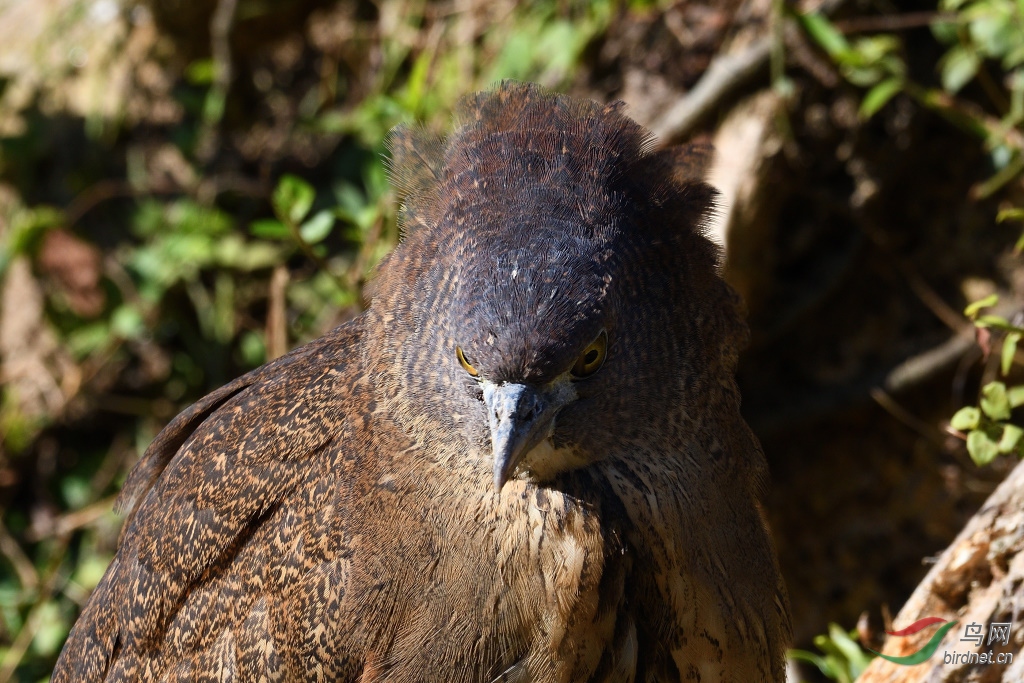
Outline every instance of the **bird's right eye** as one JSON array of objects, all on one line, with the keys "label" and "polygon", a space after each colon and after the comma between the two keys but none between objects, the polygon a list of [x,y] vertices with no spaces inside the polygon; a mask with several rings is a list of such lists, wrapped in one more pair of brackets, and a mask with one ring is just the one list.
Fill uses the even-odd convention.
[{"label": "bird's right eye", "polygon": [[479,377],[479,371],[468,361],[460,347],[456,345],[456,355],[462,367],[473,377]]},{"label": "bird's right eye", "polygon": [[603,365],[607,351],[607,332],[603,329],[598,336],[581,354],[570,371],[572,376],[577,379],[582,379],[592,375]]}]

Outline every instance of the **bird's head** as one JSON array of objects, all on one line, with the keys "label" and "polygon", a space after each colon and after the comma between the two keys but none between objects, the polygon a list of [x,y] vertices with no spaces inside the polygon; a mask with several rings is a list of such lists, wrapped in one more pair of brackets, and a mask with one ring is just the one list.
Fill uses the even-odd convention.
[{"label": "bird's head", "polygon": [[415,129],[398,129],[391,137],[393,179],[402,197],[404,239],[379,271],[370,311],[371,343],[366,347],[380,393],[406,431],[444,452],[462,454],[490,472],[498,489],[518,475],[543,481],[625,451],[653,434],[682,441],[708,408],[708,396],[735,395],[731,375],[743,333],[734,296],[716,275],[716,248],[700,233],[714,193],[695,170],[707,155],[704,147],[652,153],[648,134],[615,105],[607,106],[548,93],[533,85],[508,83],[462,101],[454,133],[441,141]]}]

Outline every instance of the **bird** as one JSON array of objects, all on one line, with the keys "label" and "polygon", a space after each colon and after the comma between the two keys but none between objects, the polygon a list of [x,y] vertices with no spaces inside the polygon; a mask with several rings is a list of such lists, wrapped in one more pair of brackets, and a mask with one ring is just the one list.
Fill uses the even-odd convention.
[{"label": "bird", "polygon": [[623,103],[605,104],[507,80],[461,100],[446,136],[416,125],[400,126],[388,136],[389,172],[400,205],[401,238],[368,284],[368,309],[347,323],[214,391],[182,412],[157,436],[128,477],[116,505],[126,516],[115,557],[72,628],[53,673],[53,683],[145,681],[334,682],[782,682],[791,628],[786,591],[760,500],[767,486],[767,463],[757,439],[742,417],[734,370],[748,335],[739,298],[719,275],[719,250],[705,234],[716,193],[703,179],[712,151],[706,142],[657,149],[650,133],[626,115]]}]

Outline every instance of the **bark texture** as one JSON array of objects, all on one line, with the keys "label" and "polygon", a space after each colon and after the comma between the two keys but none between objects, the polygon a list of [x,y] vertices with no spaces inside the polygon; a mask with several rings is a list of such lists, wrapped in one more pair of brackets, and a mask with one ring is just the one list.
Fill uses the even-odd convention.
[{"label": "bark texture", "polygon": [[[922,664],[913,667],[903,666],[878,658],[859,679],[859,683],[1006,683],[1024,680],[1024,631],[1019,622],[1024,574],[1024,476],[1023,464],[1016,467],[954,541],[942,554],[895,619],[894,629],[902,629],[922,618],[935,616],[960,622],[945,637],[932,657]],[[936,632],[935,626],[906,637],[888,637],[883,654],[903,657],[920,650]],[[999,642],[987,643],[993,623],[1011,623],[1009,642],[1004,645]],[[992,658],[1012,652],[1012,662],[999,664],[973,660],[985,657],[963,657],[967,653],[990,654]],[[984,638],[980,645],[963,639],[970,624],[980,625]]]}]

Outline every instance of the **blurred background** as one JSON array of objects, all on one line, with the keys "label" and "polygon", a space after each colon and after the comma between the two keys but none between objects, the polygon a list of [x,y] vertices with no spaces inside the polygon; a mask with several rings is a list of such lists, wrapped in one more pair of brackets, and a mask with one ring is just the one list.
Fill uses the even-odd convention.
[{"label": "blurred background", "polygon": [[1014,0],[860,0],[552,1],[447,0],[0,0],[0,683],[44,681],[79,610],[114,554],[120,521],[111,508],[124,476],[165,423],[204,393],[359,314],[366,280],[397,239],[395,199],[384,170],[384,135],[397,123],[414,121],[443,132],[457,97],[505,78],[532,80],[577,96],[628,102],[630,114],[668,144],[700,136],[717,145],[712,181],[723,193],[711,233],[725,246],[724,274],[747,301],[753,337],[740,371],[745,413],[765,445],[774,483],[765,503],[789,586],[806,680],[852,680],[935,555],[947,545],[1017,460],[1024,443],[1011,410],[1024,401],[1013,382],[1024,280],[1019,258],[1024,154],[1024,5]]}]

